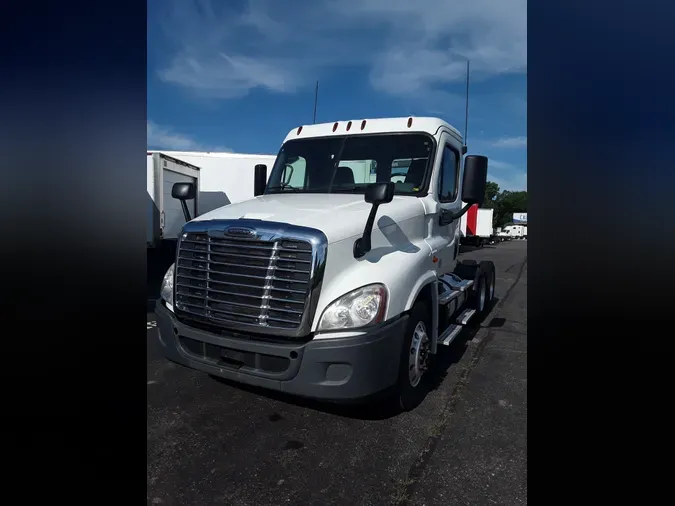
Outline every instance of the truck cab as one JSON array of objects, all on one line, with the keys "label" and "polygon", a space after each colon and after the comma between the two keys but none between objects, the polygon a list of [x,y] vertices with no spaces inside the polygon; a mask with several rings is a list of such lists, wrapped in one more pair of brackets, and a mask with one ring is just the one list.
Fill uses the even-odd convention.
[{"label": "truck cab", "polygon": [[[356,401],[389,391],[401,409],[412,409],[425,397],[426,373],[440,346],[449,345],[472,318],[483,316],[494,296],[495,272],[492,262],[458,262],[461,217],[471,205],[482,203],[487,175],[487,157],[462,155],[467,152],[459,132],[440,118],[403,118],[358,120],[301,126],[288,132],[269,175],[264,164],[255,167],[255,198],[199,215],[184,226],[178,243],[176,261],[166,274],[156,310],[160,340],[167,358],[184,366],[243,383],[329,401]],[[174,197],[184,201],[193,197],[188,183],[175,186]]]}]

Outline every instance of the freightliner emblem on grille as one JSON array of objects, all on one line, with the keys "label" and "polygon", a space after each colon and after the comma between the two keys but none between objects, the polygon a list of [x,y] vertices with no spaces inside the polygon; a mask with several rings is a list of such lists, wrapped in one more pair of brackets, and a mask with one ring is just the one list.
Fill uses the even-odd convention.
[{"label": "freightliner emblem on grille", "polygon": [[224,230],[225,234],[227,235],[245,238],[251,238],[256,236],[256,231],[248,228],[232,226]]}]

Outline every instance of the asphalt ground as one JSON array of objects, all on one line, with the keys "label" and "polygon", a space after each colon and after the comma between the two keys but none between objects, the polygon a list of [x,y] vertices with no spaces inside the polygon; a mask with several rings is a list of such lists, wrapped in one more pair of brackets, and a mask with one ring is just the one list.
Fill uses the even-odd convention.
[{"label": "asphalt ground", "polygon": [[464,247],[460,257],[494,261],[497,269],[496,303],[478,328],[465,331],[448,347],[442,347],[433,375],[434,387],[416,411],[393,415],[381,406],[337,407],[225,382],[168,362],[162,356],[151,312],[147,314],[147,503],[169,505],[268,505],[291,504],[316,505],[432,505],[527,504],[526,439],[527,425],[527,241],[512,241],[476,250]]}]

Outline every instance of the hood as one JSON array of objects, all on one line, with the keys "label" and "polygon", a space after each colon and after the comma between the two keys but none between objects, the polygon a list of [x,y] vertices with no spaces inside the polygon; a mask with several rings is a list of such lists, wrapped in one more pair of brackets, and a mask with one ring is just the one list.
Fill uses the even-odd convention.
[{"label": "hood", "polygon": [[[310,194],[288,193],[261,196],[245,201],[228,205],[199,216],[194,221],[225,219],[253,219],[291,224],[319,229],[324,232],[330,243],[361,235],[372,205],[365,202],[363,194]],[[395,196],[391,203],[380,205],[373,230],[378,229],[378,220],[385,216],[398,223],[419,215],[424,214],[424,206],[418,198],[410,196]]]}]

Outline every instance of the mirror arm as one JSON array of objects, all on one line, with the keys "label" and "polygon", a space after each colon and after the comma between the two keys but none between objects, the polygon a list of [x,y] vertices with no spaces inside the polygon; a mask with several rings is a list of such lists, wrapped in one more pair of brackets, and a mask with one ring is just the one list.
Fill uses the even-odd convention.
[{"label": "mirror arm", "polygon": [[354,258],[360,258],[362,257],[371,250],[371,236],[375,218],[379,205],[378,203],[374,203],[372,206],[364,229],[363,236],[355,241],[353,251]]},{"label": "mirror arm", "polygon": [[441,226],[447,225],[451,223],[462,216],[467,212],[470,207],[474,205],[473,203],[469,203],[462,208],[459,212],[455,213],[448,211],[442,210],[439,218],[439,222]]},{"label": "mirror arm", "polygon": [[182,209],[186,222],[190,222],[192,218],[191,218],[189,210],[185,200],[180,200],[181,205]]}]

